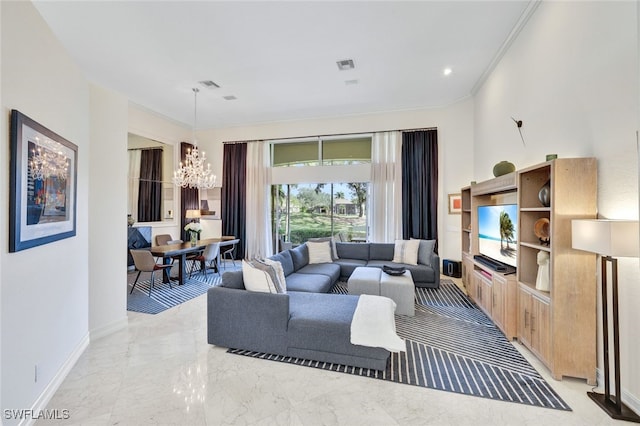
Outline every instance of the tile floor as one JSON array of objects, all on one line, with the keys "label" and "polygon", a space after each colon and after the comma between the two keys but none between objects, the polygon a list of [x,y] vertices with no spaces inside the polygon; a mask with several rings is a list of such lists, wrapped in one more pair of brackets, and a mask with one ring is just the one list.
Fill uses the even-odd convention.
[{"label": "tile floor", "polygon": [[[555,381],[524,348],[514,343],[554,387],[560,395],[572,408],[572,412],[544,409],[375,380],[367,378],[227,354],[226,349],[208,345],[206,339],[206,296],[202,296],[157,315],[130,313],[128,328],[92,342],[49,403],[47,409],[69,409],[70,419],[57,422],[66,425],[388,425],[606,425],[615,423],[585,395],[590,388],[581,380]],[[55,421],[39,421],[37,425],[55,423]]]}]

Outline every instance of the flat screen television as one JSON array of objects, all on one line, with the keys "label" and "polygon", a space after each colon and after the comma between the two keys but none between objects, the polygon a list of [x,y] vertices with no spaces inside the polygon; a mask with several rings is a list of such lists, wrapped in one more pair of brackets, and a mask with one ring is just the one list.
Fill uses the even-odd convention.
[{"label": "flat screen television", "polygon": [[517,204],[505,204],[503,205],[490,205],[478,207],[478,221],[479,253],[492,259],[513,267],[517,266]]}]

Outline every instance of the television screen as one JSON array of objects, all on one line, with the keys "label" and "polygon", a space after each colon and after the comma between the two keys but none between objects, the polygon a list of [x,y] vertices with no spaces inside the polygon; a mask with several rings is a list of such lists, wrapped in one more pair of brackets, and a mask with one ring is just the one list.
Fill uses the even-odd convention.
[{"label": "television screen", "polygon": [[479,250],[480,254],[516,268],[517,254],[517,207],[515,204],[478,206],[478,224]]}]

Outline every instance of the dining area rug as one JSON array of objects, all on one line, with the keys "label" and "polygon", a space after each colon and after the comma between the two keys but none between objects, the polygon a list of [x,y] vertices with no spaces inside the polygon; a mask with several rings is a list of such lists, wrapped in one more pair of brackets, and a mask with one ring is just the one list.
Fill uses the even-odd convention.
[{"label": "dining area rug", "polygon": [[[150,277],[150,273],[142,273],[132,293],[131,288],[138,272],[136,271],[130,271],[127,275],[127,310],[130,311],[148,314],[157,314],[199,296],[203,295],[212,286],[220,284],[221,280],[217,273],[211,271],[205,276],[199,272],[194,272],[191,278],[186,277],[184,285],[178,285],[176,277],[172,275],[172,284],[170,289],[169,284],[162,282],[160,273],[156,273],[155,282],[149,296]],[[221,274],[225,272],[237,269],[230,264],[221,269]],[[171,272],[177,273],[176,266]]]}]

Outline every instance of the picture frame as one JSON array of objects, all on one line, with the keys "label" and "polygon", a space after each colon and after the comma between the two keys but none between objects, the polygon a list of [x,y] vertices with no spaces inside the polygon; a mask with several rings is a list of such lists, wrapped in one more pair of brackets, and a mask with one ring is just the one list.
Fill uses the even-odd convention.
[{"label": "picture frame", "polygon": [[448,197],[449,214],[461,214],[462,210],[462,202],[461,195],[460,193],[456,193],[454,194],[449,194]]},{"label": "picture frame", "polygon": [[77,188],[77,167],[78,147],[72,143],[17,110],[12,110],[10,118],[10,151],[9,252],[16,252],[71,237],[76,236]]}]

